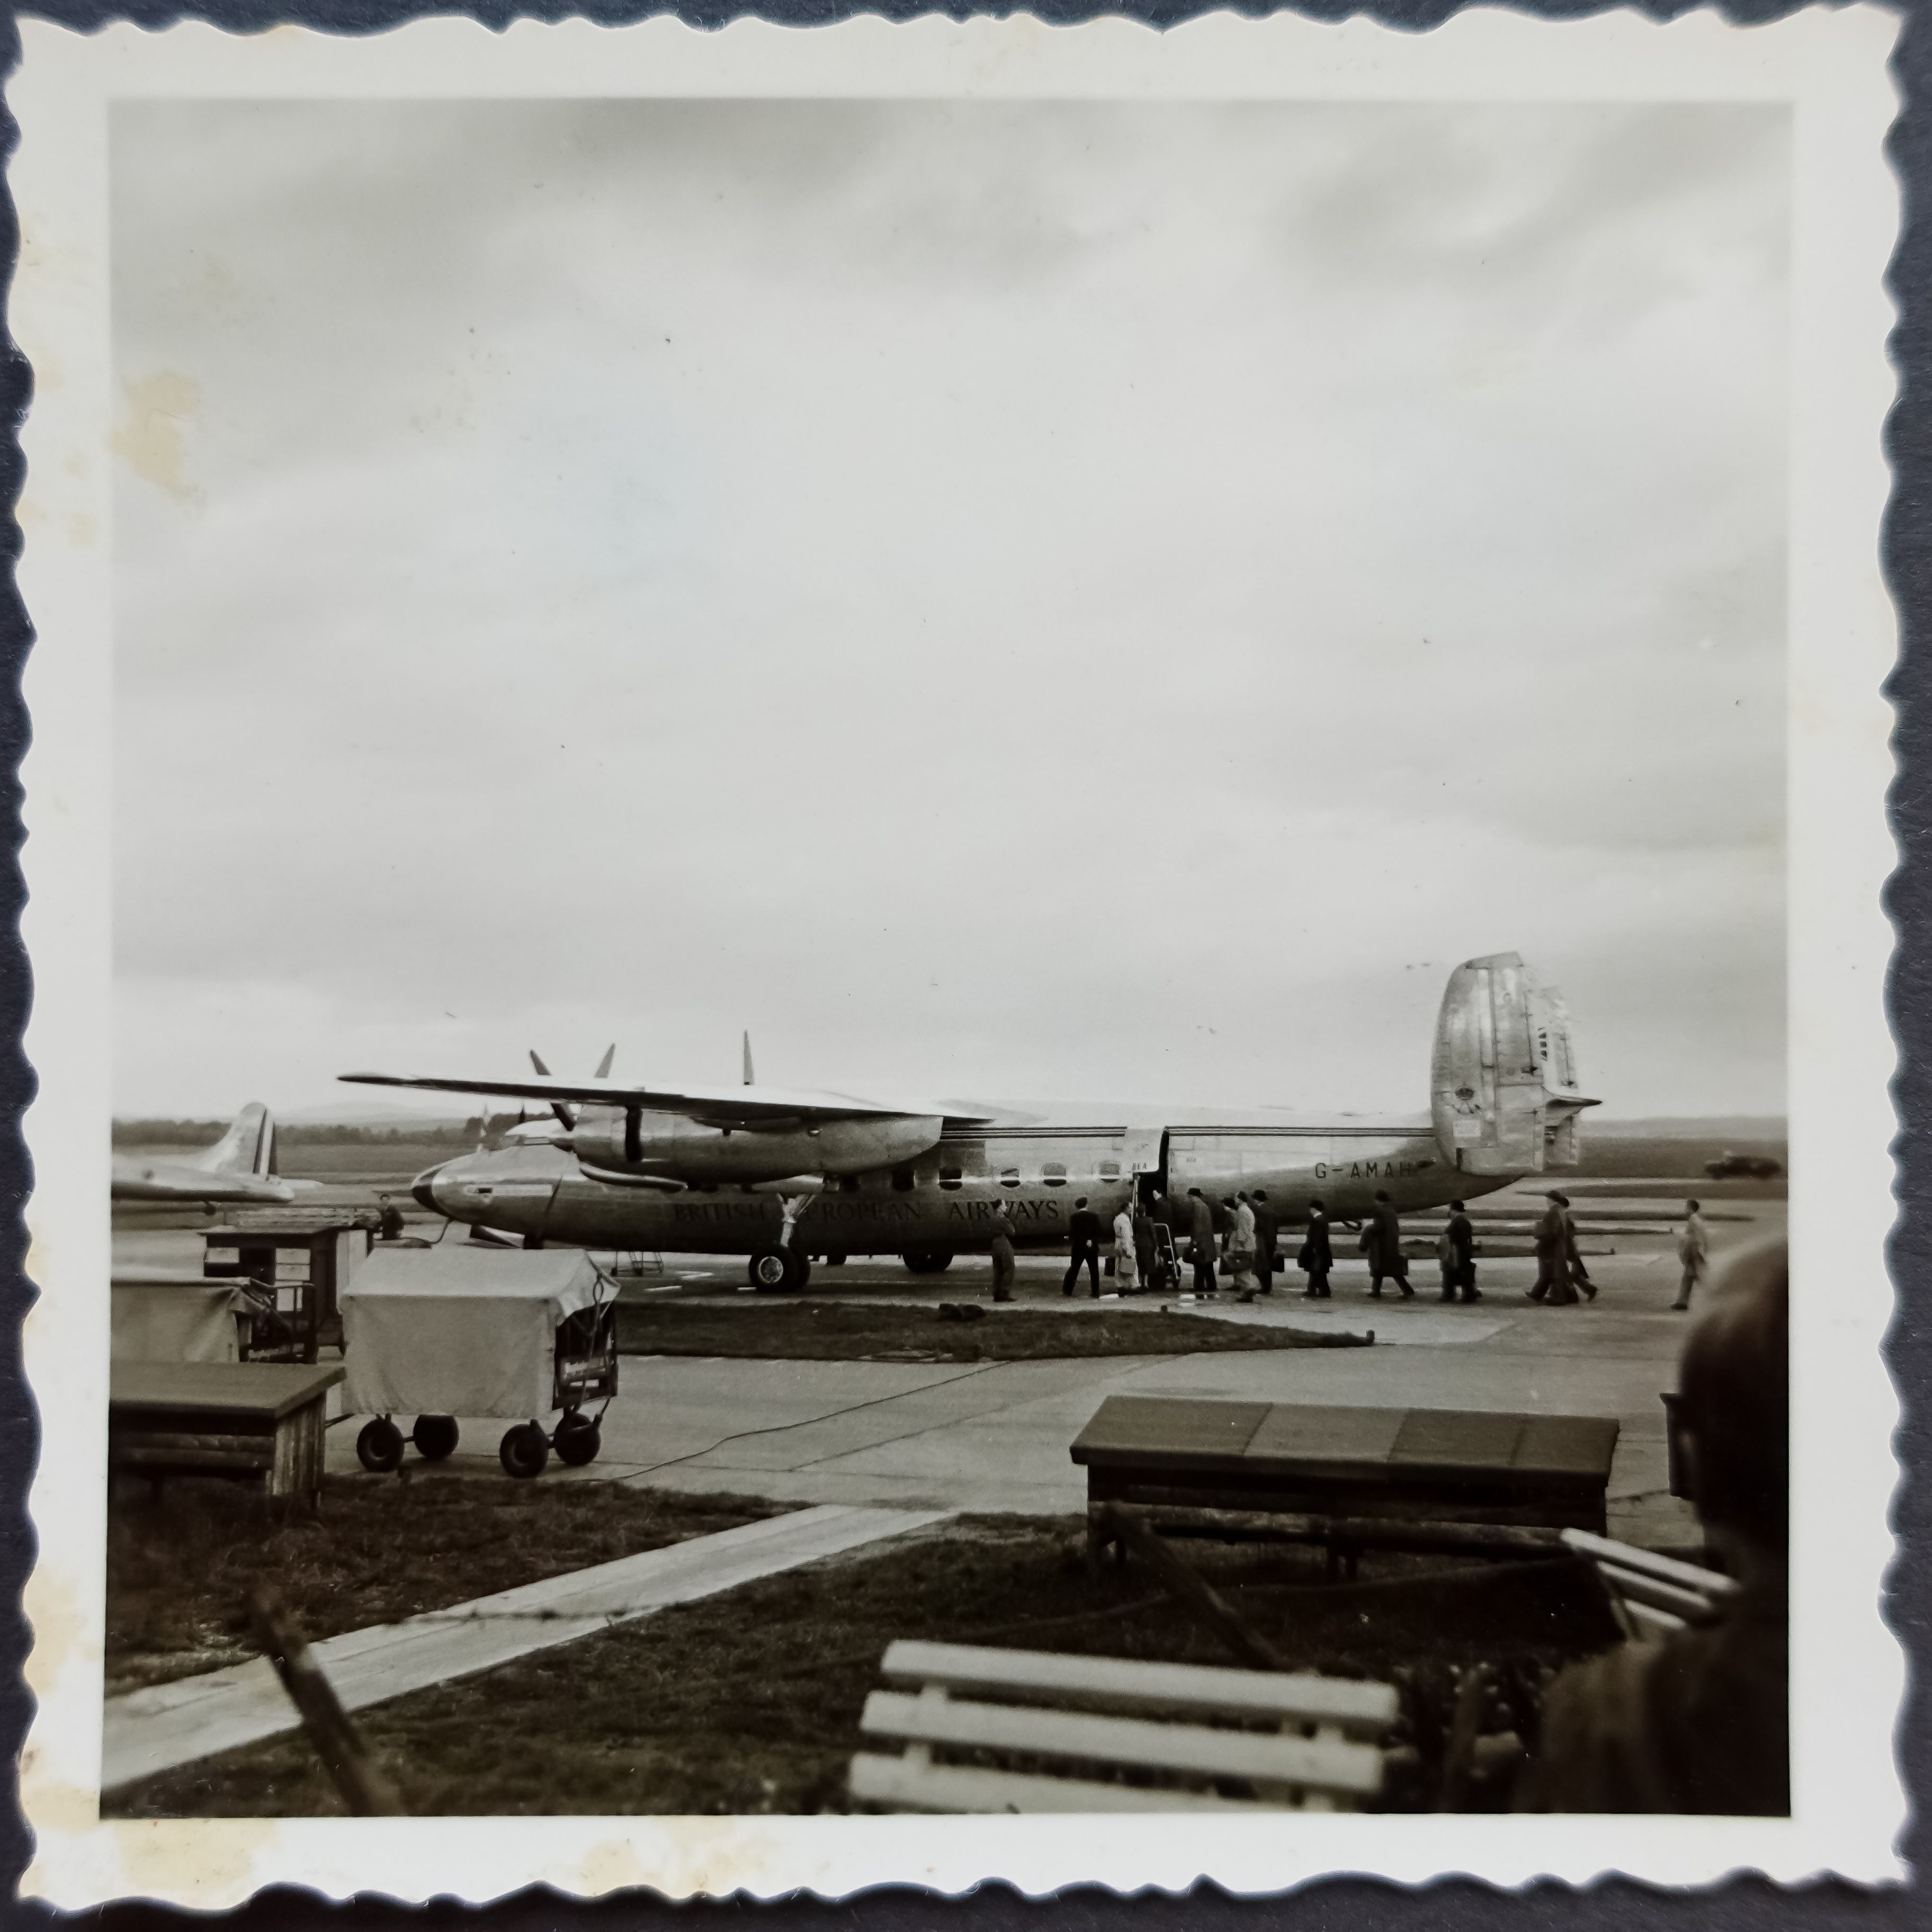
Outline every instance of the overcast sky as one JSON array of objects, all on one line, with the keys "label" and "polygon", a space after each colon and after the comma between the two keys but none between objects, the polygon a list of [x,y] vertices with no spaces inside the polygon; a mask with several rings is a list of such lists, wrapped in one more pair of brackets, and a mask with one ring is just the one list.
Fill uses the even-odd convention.
[{"label": "overcast sky", "polygon": [[1622,1114],[1783,1112],[1786,120],[1772,109],[638,104],[186,104],[121,106],[112,131],[117,440],[116,1108],[125,1115],[339,1106],[343,1070],[512,1072],[529,1045],[579,1072],[614,1038],[620,1075],[730,1080],[744,1026],[767,1081],[923,1093],[1419,1108],[1436,1001],[1456,961],[1516,949],[1568,993],[1585,1084]]}]

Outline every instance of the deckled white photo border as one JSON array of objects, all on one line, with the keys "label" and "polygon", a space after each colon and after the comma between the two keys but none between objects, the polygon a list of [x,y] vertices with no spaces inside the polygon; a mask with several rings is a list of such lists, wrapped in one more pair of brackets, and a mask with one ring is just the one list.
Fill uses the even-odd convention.
[{"label": "deckled white photo border", "polygon": [[[1460,1872],[1506,1885],[1616,1873],[1688,1886],[1753,1868],[1788,1882],[1828,1871],[1865,1882],[1896,1879],[1905,1803],[1892,1759],[1904,1664],[1880,1612],[1898,1405],[1879,1352],[1893,1305],[1882,1247],[1891,1222],[1892,1044],[1882,1001],[1892,937],[1879,896],[1896,857],[1884,814],[1892,715],[1880,694],[1898,645],[1878,544],[1889,482],[1880,436],[1894,387],[1884,346],[1894,316],[1882,280],[1897,235],[1900,197],[1882,147],[1898,104],[1887,71],[1897,17],[1862,5],[1739,28],[1705,10],[1663,26],[1628,14],[1561,23],[1472,10],[1428,32],[1216,15],[1162,33],[1119,20],[1060,28],[1028,18],[788,28],[744,21],[710,34],[662,19],[624,28],[429,20],[377,38],[334,39],[287,26],[246,37],[193,23],[152,34],[121,25],[88,37],[23,20],[23,62],[8,91],[22,138],[10,175],[22,236],[9,326],[34,367],[20,584],[38,638],[25,676],[34,739],[25,766],[28,942],[37,990],[26,1044],[40,1087],[26,1126],[35,1174],[26,1356],[44,1432],[32,1504],[40,1553],[25,1599],[37,1639],[27,1674],[39,1708],[22,1763],[22,1798],[38,1844],[23,1889],[70,1910],[130,1894],[218,1909],[268,1883],[481,1901],[539,1881],[576,1894],[645,1885],[667,1894],[848,1892],[890,1882],[956,1891],[996,1878],[1035,1894],[1081,1881],[1180,1889],[1202,1876],[1246,1893],[1348,1871],[1412,1882]],[[1786,101],[1796,116],[1789,779],[1791,1205],[1793,1276],[1792,1816],[1790,1820],[1303,1814],[1267,1822],[1180,1817],[99,1820],[110,1150],[111,448],[106,115],[111,101],[134,98],[522,98],[601,96]]]}]

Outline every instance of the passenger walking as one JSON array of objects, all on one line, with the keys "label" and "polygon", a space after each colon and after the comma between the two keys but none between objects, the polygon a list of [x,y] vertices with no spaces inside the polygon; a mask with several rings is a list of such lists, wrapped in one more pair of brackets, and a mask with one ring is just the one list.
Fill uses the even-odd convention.
[{"label": "passenger walking", "polygon": [[1394,1278],[1404,1298],[1413,1298],[1414,1292],[1407,1279],[1407,1263],[1402,1250],[1400,1221],[1385,1191],[1376,1191],[1374,1210],[1362,1231],[1358,1245],[1367,1256],[1371,1278],[1370,1298],[1380,1298],[1384,1278]]},{"label": "passenger walking", "polygon": [[1255,1216],[1244,1192],[1223,1204],[1231,1210],[1232,1222],[1227,1239],[1227,1255],[1235,1292],[1242,1302],[1251,1303],[1255,1298],[1257,1285],[1254,1271],[1256,1246]]},{"label": "passenger walking", "polygon": [[1137,1198],[1133,1207],[1132,1221],[1132,1238],[1138,1284],[1151,1292],[1156,1286],[1154,1278],[1156,1251],[1155,1224],[1145,1202]]},{"label": "passenger walking", "polygon": [[1204,1297],[1212,1297],[1216,1292],[1214,1217],[1211,1209],[1198,1187],[1188,1190],[1190,1238],[1190,1258],[1192,1264],[1194,1292]]},{"label": "passenger walking", "polygon": [[1564,1256],[1572,1288],[1580,1287],[1586,1300],[1594,1303],[1597,1291],[1581,1256],[1568,1197],[1559,1192],[1556,1198],[1562,1219],[1564,1237]]},{"label": "passenger walking", "polygon": [[1549,1204],[1536,1223],[1534,1237],[1538,1268],[1535,1284],[1528,1292],[1528,1298],[1538,1304],[1553,1306],[1576,1305],[1578,1298],[1570,1281],[1569,1252],[1572,1238],[1562,1206],[1562,1197],[1553,1191],[1545,1196]]},{"label": "passenger walking", "polygon": [[1132,1216],[1124,1202],[1113,1220],[1114,1256],[1118,1292],[1124,1295],[1134,1292],[1138,1286],[1137,1253]]},{"label": "passenger walking", "polygon": [[992,1300],[996,1303],[1012,1302],[1016,1268],[1013,1226],[1004,1202],[998,1204],[994,1217],[991,1252],[992,1270]]},{"label": "passenger walking", "polygon": [[1460,1200],[1450,1203],[1450,1217],[1445,1226],[1445,1234],[1454,1249],[1456,1263],[1454,1286],[1460,1290],[1460,1300],[1467,1304],[1483,1299],[1476,1284],[1476,1264],[1474,1256],[1473,1226]]},{"label": "passenger walking", "polygon": [[1273,1276],[1281,1264],[1278,1250],[1280,1217],[1269,1202],[1266,1190],[1256,1189],[1250,1198],[1255,1222],[1256,1261],[1260,1292],[1266,1295],[1273,1292]]},{"label": "passenger walking", "polygon": [[1331,1298],[1328,1279],[1334,1265],[1329,1220],[1321,1199],[1311,1200],[1308,1230],[1297,1256],[1297,1265],[1308,1276],[1308,1283],[1302,1292],[1306,1298]]},{"label": "passenger walking", "polygon": [[1070,1297],[1074,1293],[1076,1280],[1083,1263],[1088,1268],[1091,1282],[1090,1298],[1098,1299],[1101,1293],[1099,1253],[1103,1227],[1099,1217],[1089,1209],[1086,1197],[1078,1198],[1069,1226],[1072,1257],[1063,1282],[1063,1294]]},{"label": "passenger walking", "polygon": [[1694,1199],[1686,1201],[1686,1220],[1676,1251],[1682,1269],[1682,1279],[1677,1298],[1670,1306],[1674,1311],[1682,1311],[1689,1308],[1694,1289],[1704,1280],[1708,1271],[1708,1239],[1707,1227],[1701,1216],[1700,1202]]}]

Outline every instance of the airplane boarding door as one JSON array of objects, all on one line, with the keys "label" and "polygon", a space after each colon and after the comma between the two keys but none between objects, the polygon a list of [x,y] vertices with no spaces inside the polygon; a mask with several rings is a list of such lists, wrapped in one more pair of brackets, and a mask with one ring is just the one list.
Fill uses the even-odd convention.
[{"label": "airplane boarding door", "polygon": [[1166,1192],[1166,1130],[1160,1128],[1130,1128],[1126,1134],[1125,1148],[1128,1172],[1134,1177],[1136,1196],[1144,1202],[1153,1195]]}]

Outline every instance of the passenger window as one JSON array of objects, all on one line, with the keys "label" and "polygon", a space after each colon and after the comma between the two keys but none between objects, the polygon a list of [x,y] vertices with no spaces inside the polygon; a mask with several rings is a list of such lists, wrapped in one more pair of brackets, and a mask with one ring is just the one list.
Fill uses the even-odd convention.
[{"label": "passenger window", "polygon": [[1064,1164],[1052,1162],[1045,1165],[1042,1169],[1042,1180],[1048,1186],[1062,1186],[1066,1183],[1066,1171]]},{"label": "passenger window", "polygon": [[841,1178],[839,1184],[841,1191],[848,1193],[856,1193],[860,1190],[860,1180],[857,1174],[848,1174]]},{"label": "passenger window", "polygon": [[1099,1165],[1098,1172],[1100,1178],[1104,1180],[1118,1180],[1120,1173],[1120,1164],[1117,1160],[1102,1160]]},{"label": "passenger window", "polygon": [[962,1185],[963,1172],[960,1168],[942,1166],[939,1171],[940,1185],[943,1189],[957,1190]]},{"label": "passenger window", "polygon": [[999,1178],[1000,1186],[1010,1188],[1018,1188],[1021,1184],[1020,1171],[1016,1168],[1009,1168],[1001,1170]]},{"label": "passenger window", "polygon": [[892,1174],[892,1185],[894,1191],[912,1191],[915,1184],[914,1169],[910,1166],[901,1166],[893,1169]]}]

